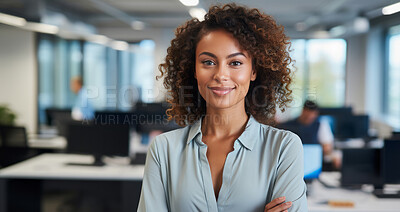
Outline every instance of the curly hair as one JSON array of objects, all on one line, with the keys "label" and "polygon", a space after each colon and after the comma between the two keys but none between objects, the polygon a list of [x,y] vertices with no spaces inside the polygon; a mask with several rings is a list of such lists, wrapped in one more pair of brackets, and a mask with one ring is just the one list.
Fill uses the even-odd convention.
[{"label": "curly hair", "polygon": [[191,124],[206,114],[206,103],[199,93],[195,76],[195,54],[197,45],[203,36],[212,31],[222,29],[232,34],[244,50],[251,56],[254,69],[257,75],[256,80],[250,83],[249,90],[245,98],[245,106],[246,112],[251,114],[259,123],[271,124],[278,106],[283,112],[287,104],[292,101],[290,85],[292,81],[290,65],[292,61],[288,52],[291,44],[289,39],[284,33],[284,28],[278,25],[272,17],[262,13],[257,9],[252,9],[234,4],[228,4],[221,6],[211,6],[203,22],[195,18],[188,21],[176,29],[175,38],[171,41],[171,45],[167,50],[165,62],[159,65],[161,75],[156,78],[165,77],[163,83],[169,94],[167,101],[172,105],[166,112],[170,120],[174,119],[181,126]]}]

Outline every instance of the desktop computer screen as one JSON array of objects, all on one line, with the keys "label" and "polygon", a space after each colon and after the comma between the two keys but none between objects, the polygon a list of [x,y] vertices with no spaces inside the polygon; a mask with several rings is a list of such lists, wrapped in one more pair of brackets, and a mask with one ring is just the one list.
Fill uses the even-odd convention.
[{"label": "desktop computer screen", "polygon": [[137,124],[135,117],[136,114],[132,112],[112,111],[96,111],[95,114],[95,119],[93,120],[95,124],[110,125],[127,125],[133,128],[135,128]]},{"label": "desktop computer screen", "polygon": [[381,166],[381,149],[365,148],[360,149],[343,149],[343,155],[341,173],[341,186],[356,186],[366,184],[370,184],[377,185],[381,184],[381,176],[380,172]]},{"label": "desktop computer screen", "polygon": [[367,115],[352,115],[348,116],[340,116],[334,117],[334,128],[332,129],[334,134],[335,138],[341,139],[356,138],[363,138],[368,137],[369,123],[369,116]]},{"label": "desktop computer screen", "polygon": [[383,180],[385,184],[400,184],[400,170],[399,166],[400,160],[400,140],[385,140],[384,143],[383,153],[382,162],[383,160],[382,166]]},{"label": "desktop computer screen", "polygon": [[328,108],[324,107],[320,107],[322,108],[319,108],[319,115],[327,115],[335,117],[336,116],[345,116],[352,115],[352,107],[332,107]]},{"label": "desktop computer screen", "polygon": [[322,170],[323,156],[322,148],[320,144],[303,144],[304,160],[304,179],[306,180],[318,178]]},{"label": "desktop computer screen", "polygon": [[93,165],[102,165],[101,157],[105,155],[112,156],[129,156],[130,133],[130,129],[128,125],[114,125],[88,124],[82,123],[78,124],[77,123],[68,125],[68,134],[67,141],[68,139],[67,151],[70,153],[91,154],[95,157],[95,161]]}]

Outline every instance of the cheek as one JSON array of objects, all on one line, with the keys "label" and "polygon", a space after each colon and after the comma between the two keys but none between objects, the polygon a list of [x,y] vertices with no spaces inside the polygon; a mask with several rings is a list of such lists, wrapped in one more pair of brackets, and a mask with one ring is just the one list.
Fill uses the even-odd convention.
[{"label": "cheek", "polygon": [[212,80],[212,74],[211,72],[206,70],[202,70],[201,68],[197,68],[196,66],[196,70],[195,77],[197,79],[197,83],[200,85],[206,84],[208,81]]},{"label": "cheek", "polygon": [[242,89],[246,88],[247,89],[248,89],[248,85],[249,87],[251,77],[250,76],[248,73],[239,73],[231,76],[234,81],[241,86],[242,86]]}]

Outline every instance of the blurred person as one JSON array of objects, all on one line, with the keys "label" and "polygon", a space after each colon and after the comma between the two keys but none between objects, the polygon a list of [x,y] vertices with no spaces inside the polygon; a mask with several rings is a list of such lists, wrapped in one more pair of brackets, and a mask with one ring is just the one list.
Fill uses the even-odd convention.
[{"label": "blurred person", "polygon": [[90,120],[94,118],[94,111],[92,106],[87,96],[87,91],[83,86],[83,81],[81,77],[73,77],[70,81],[70,88],[73,93],[76,94],[76,98],[72,109],[72,118],[75,120]]},{"label": "blurred person", "polygon": [[[278,128],[281,128],[289,130],[297,134],[301,139],[304,144],[319,144],[322,146],[324,157],[324,162],[332,162],[333,158],[333,146],[334,138],[329,122],[323,118],[319,118],[319,106],[315,102],[310,100],[306,100],[303,105],[303,109],[299,117],[278,125]],[[334,166],[337,168],[338,164],[335,162]]]},{"label": "blurred person", "polygon": [[171,108],[166,111],[169,117],[184,128],[161,134],[154,139],[148,150],[138,212],[183,211],[263,211],[270,212],[297,211],[307,211],[306,186],[304,180],[302,144],[299,137],[291,132],[269,126],[273,119],[277,107],[284,108],[290,100],[291,71],[290,67],[291,59],[288,52],[289,40],[284,33],[283,27],[277,25],[274,19],[258,10],[232,4],[210,7],[204,21],[194,18],[178,28],[169,48],[164,63],[159,66],[161,72],[164,77],[164,85],[169,92]]}]

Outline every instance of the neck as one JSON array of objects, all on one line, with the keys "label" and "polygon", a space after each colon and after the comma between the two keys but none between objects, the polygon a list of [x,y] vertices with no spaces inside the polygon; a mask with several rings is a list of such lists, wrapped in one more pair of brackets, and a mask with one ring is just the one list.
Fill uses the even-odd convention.
[{"label": "neck", "polygon": [[206,114],[202,122],[202,128],[201,130],[204,136],[208,136],[225,137],[233,135],[238,134],[240,135],[243,131],[245,127],[249,117],[245,112],[244,103],[242,107],[223,109],[217,109],[208,107]]}]

